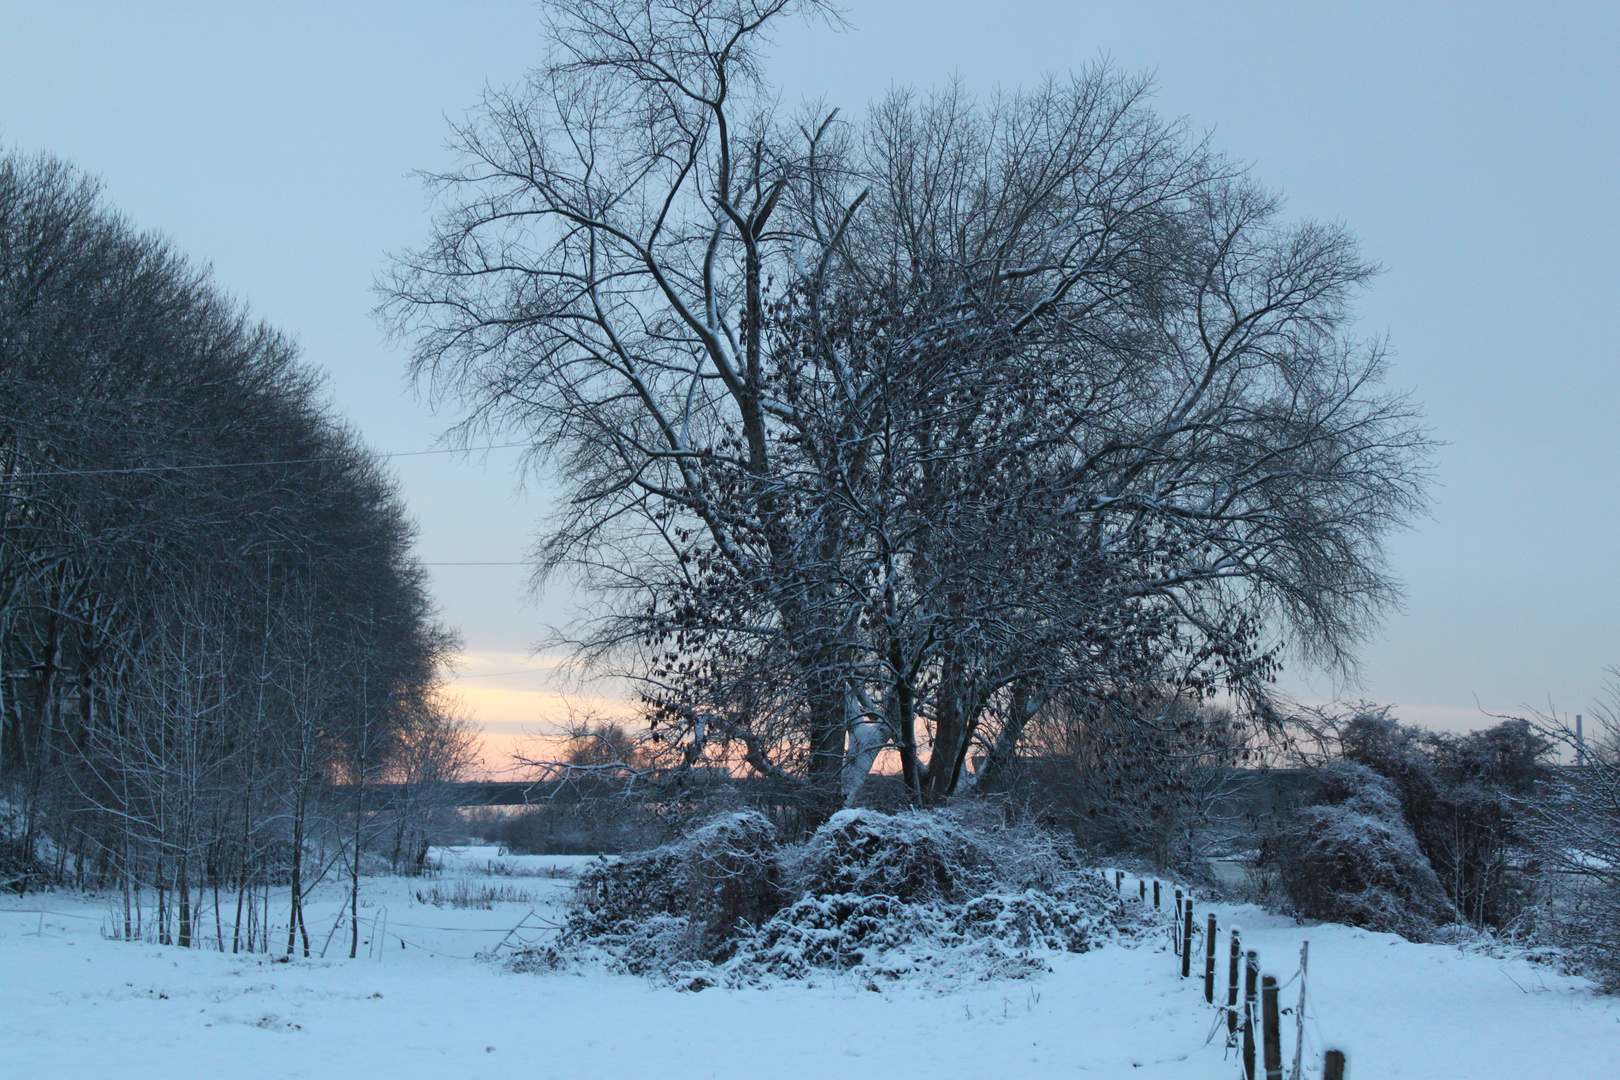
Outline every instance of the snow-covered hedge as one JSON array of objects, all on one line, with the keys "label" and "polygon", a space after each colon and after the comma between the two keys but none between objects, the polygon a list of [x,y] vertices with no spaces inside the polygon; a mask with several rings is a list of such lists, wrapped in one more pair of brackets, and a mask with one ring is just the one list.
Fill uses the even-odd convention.
[{"label": "snow-covered hedge", "polygon": [[514,960],[524,970],[596,959],[614,969],[661,978],[684,986],[749,985],[839,971],[866,978],[1019,976],[1046,969],[1043,953],[1084,951],[1105,940],[1143,929],[1142,916],[1080,863],[1071,845],[1033,829],[1010,828],[958,812],[884,814],[868,809],[838,812],[803,844],[782,844],[768,819],[754,811],[716,815],[675,843],[593,867],[581,876],[573,909],[555,950]]}]

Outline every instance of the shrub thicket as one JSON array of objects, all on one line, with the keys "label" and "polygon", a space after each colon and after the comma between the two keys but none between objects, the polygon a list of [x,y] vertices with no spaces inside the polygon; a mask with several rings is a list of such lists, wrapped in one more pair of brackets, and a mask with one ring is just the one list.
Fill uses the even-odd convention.
[{"label": "shrub thicket", "polygon": [[1323,769],[1310,803],[1288,814],[1262,850],[1262,865],[1276,872],[1279,885],[1298,915],[1394,933],[1418,940],[1431,938],[1440,925],[1455,921],[1457,914],[1402,814],[1395,784],[1362,764],[1339,761]]},{"label": "shrub thicket", "polygon": [[1532,909],[1535,895],[1527,810],[1534,805],[1543,776],[1541,763],[1552,745],[1524,721],[1508,721],[1483,731],[1461,735],[1427,732],[1406,726],[1379,711],[1363,712],[1333,726],[1338,755],[1321,772],[1304,805],[1287,814],[1264,847],[1263,861],[1299,914],[1404,933],[1417,938],[1429,937],[1440,922],[1459,921],[1490,930],[1508,928]]},{"label": "shrub thicket", "polygon": [[1558,770],[1541,798],[1537,799],[1526,826],[1543,869],[1548,887],[1540,907],[1546,939],[1564,948],[1574,967],[1593,976],[1606,991],[1620,994],[1620,671],[1617,667],[1596,706],[1584,733],[1551,716],[1538,716],[1540,728],[1565,748],[1578,767]]},{"label": "shrub thicket", "polygon": [[1391,780],[1399,798],[1401,813],[1459,916],[1475,926],[1498,929],[1508,926],[1526,910],[1534,896],[1528,867],[1525,807],[1534,796],[1541,776],[1540,764],[1552,745],[1523,720],[1506,721],[1486,730],[1460,735],[1419,731],[1380,714],[1355,717],[1341,733],[1342,756]]}]

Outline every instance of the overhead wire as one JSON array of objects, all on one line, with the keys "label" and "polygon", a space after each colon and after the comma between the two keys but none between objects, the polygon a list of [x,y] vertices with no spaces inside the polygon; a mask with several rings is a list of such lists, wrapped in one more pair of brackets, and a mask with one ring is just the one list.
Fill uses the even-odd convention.
[{"label": "overhead wire", "polygon": [[[259,461],[137,466],[116,468],[35,470],[10,474],[4,478],[9,480],[42,478],[64,476],[116,475],[262,467],[266,466],[308,464],[351,459],[352,455],[335,454],[295,459],[275,459]],[[476,447],[435,449],[404,452],[389,452],[376,455],[380,459],[389,460],[394,458],[480,452],[511,448],[528,447],[529,443],[508,443]]]},{"label": "overhead wire", "polygon": [[509,676],[519,674],[545,674],[551,669],[541,668],[528,668],[501,672],[459,675],[453,676],[453,681],[458,681],[466,679]]},{"label": "overhead wire", "polygon": [[[314,457],[291,459],[273,459],[256,461],[140,466],[113,468],[36,470],[9,474],[0,480],[40,479],[52,477],[143,474],[260,467],[317,463],[347,459],[347,455],[327,455]],[[464,448],[448,448],[401,452],[388,452],[377,455],[381,459],[479,452],[525,447],[528,443],[508,443]],[[530,565],[522,561],[433,561],[419,563],[425,567],[465,567],[477,566],[516,567]]]}]

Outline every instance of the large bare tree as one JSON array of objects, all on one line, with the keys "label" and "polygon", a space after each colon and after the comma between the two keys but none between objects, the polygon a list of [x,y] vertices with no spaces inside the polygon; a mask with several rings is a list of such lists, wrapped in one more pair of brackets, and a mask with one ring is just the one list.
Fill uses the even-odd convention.
[{"label": "large bare tree", "polygon": [[565,493],[563,514],[539,544],[542,573],[572,566],[601,591],[605,606],[578,641],[600,668],[641,680],[655,730],[680,763],[740,762],[834,802],[852,797],[884,749],[921,799],[945,798],[978,776],[964,767],[978,744],[991,771],[1054,693],[1231,695],[1259,715],[1286,645],[1308,660],[1347,668],[1376,614],[1398,594],[1383,559],[1382,537],[1421,507],[1427,442],[1410,401],[1382,389],[1383,347],[1351,333],[1352,301],[1374,272],[1342,227],[1285,220],[1280,199],[1147,105],[1148,82],[1101,66],[979,102],[956,84],[927,96],[895,92],[854,123],[815,107],[786,115],[764,79],[761,50],[774,20],[827,12],[814,2],[568,0],[548,7],[553,54],[520,88],[496,92],[454,134],[460,165],[432,178],[441,204],[431,242],[401,257],[383,288],[388,325],[413,342],[415,374],[463,409],[462,435],[498,428],[523,433]]}]

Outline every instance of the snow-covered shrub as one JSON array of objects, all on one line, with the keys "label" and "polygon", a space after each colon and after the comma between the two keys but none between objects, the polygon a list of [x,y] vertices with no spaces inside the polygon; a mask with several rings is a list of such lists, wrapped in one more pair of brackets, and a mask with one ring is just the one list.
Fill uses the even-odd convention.
[{"label": "snow-covered shrub", "polygon": [[1144,684],[1128,690],[1117,687],[1100,696],[1074,690],[1057,695],[1024,729],[1019,757],[986,763],[987,775],[974,789],[1000,791],[1038,811],[1042,819],[1065,827],[1083,849],[1104,855],[1114,865],[1137,863],[1188,881],[1204,874],[1209,845],[1228,832],[1219,804],[1232,795],[1244,748],[1253,734],[1247,720],[1221,705]]},{"label": "snow-covered shrub", "polygon": [[0,796],[0,892],[15,892],[18,896],[25,895],[30,888],[48,887],[59,882],[59,875],[45,858],[41,858],[34,845],[25,839],[26,831],[23,824],[22,815],[9,800]]},{"label": "snow-covered shrub", "polygon": [[1099,937],[1107,937],[1108,914],[1117,914],[1111,904],[1103,903],[1102,888],[1091,890],[1068,890],[1068,896],[1058,897],[1032,889],[1013,894],[990,894],[976,898],[963,906],[956,923],[956,931],[967,938],[992,939],[1020,948],[1036,948],[1077,953],[1087,951]]},{"label": "snow-covered shrub", "polygon": [[1574,970],[1592,977],[1605,993],[1620,994],[1620,873],[1613,865],[1604,867],[1599,875],[1570,891],[1575,893],[1572,900],[1554,921],[1553,931],[1546,936],[1555,942],[1561,942]]},{"label": "snow-covered shrub", "polygon": [[808,841],[794,867],[796,886],[809,895],[891,896],[906,903],[924,900],[961,900],[990,888],[996,878],[991,853],[982,837],[952,816],[912,812],[890,815],[870,810],[845,810],[833,815]]},{"label": "snow-covered shrub", "polygon": [[827,896],[811,895],[802,897],[767,923],[749,953],[751,964],[776,973],[799,977],[816,968],[842,969],[875,962],[885,954],[927,934],[942,917],[938,908],[930,905],[909,905],[892,896],[844,893]]},{"label": "snow-covered shrub", "polygon": [[[869,809],[837,813],[803,844],[779,847],[769,821],[754,812],[718,815],[676,843],[583,873],[561,948],[578,956],[594,952],[618,970],[661,977],[682,986],[750,985],[776,978],[806,978],[818,971],[861,971],[868,979],[922,972],[949,977],[1020,977],[1046,968],[1042,953],[1085,951],[1104,940],[1141,929],[1141,915],[1080,864],[1071,844],[1031,829],[1012,828],[957,812],[883,814]],[[559,962],[551,956],[513,964],[524,970],[554,970]]]},{"label": "snow-covered shrub", "polygon": [[492,910],[496,903],[530,903],[533,899],[532,894],[511,885],[499,884],[475,884],[464,878],[458,878],[451,884],[435,883],[426,889],[414,890],[415,899],[420,903],[441,907],[447,906],[457,909],[469,909]]},{"label": "snow-covered shrub", "polygon": [[605,943],[624,953],[627,965],[646,970],[677,961],[724,960],[737,937],[761,925],[785,903],[777,860],[778,832],[768,818],[754,810],[716,815],[674,843],[593,866],[581,874],[574,908],[563,936],[570,941]]},{"label": "snow-covered shrub", "polygon": [[1405,819],[1394,782],[1354,762],[1337,762],[1323,768],[1311,804],[1292,811],[1262,848],[1262,866],[1274,872],[1278,883],[1298,915],[1396,933],[1417,940],[1433,938],[1440,926],[1457,921],[1457,914]]},{"label": "snow-covered shrub", "polygon": [[30,885],[48,880],[47,868],[26,853],[24,843],[0,834],[0,890],[16,892],[19,896],[25,894]]}]

